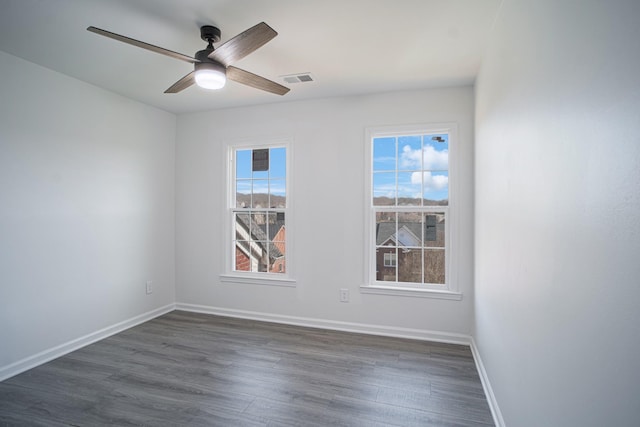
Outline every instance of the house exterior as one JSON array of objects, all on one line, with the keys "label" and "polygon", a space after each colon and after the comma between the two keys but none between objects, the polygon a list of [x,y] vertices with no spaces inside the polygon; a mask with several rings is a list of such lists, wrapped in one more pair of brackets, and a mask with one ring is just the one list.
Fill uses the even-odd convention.
[{"label": "house exterior", "polygon": [[[266,215],[251,213],[237,213],[235,223],[235,256],[234,267],[235,271],[269,272],[276,273],[286,273],[285,247],[286,229],[283,220],[276,219],[267,221]],[[251,226],[251,218],[253,218],[253,226]]]},{"label": "house exterior", "polygon": [[[387,221],[378,222],[376,226],[376,281],[396,281],[396,273],[397,271],[397,281],[412,283],[444,283],[444,251],[445,225],[444,214],[425,215],[425,222],[411,221],[401,222]],[[420,264],[424,263],[424,270]],[[424,244],[421,243],[424,237]]]}]

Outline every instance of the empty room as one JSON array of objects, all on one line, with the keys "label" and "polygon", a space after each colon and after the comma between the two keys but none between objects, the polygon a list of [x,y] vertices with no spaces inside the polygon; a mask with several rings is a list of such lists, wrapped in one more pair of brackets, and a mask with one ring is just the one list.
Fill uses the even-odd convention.
[{"label": "empty room", "polygon": [[432,426],[587,427],[640,425],[640,4],[637,0],[273,0],[0,0],[0,426],[182,425],[187,426]]}]

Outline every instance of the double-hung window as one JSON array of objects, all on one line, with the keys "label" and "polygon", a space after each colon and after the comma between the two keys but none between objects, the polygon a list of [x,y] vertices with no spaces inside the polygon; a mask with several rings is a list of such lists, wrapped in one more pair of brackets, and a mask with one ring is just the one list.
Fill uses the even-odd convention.
[{"label": "double-hung window", "polygon": [[289,145],[285,143],[253,146],[229,147],[230,169],[229,178],[229,218],[231,225],[231,235],[229,241],[228,273],[224,276],[223,281],[238,281],[252,283],[260,283],[293,285],[293,281],[289,278],[289,266],[287,230],[289,215],[288,207],[289,203],[288,167]]},{"label": "double-hung window", "polygon": [[406,294],[456,299],[460,298],[452,279],[451,198],[451,152],[455,145],[455,125],[434,125],[370,129],[367,138],[368,175],[367,208],[368,212],[367,231],[368,236],[367,253],[368,260],[367,283],[362,288],[364,292]]}]

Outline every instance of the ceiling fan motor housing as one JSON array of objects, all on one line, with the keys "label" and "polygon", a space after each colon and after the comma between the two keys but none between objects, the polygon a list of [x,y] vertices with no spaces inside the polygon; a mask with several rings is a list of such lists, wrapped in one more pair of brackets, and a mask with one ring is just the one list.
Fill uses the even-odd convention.
[{"label": "ceiling fan motor housing", "polygon": [[206,25],[201,27],[200,32],[201,30],[201,39],[209,43],[216,43],[220,41],[221,36],[221,32],[219,28],[212,26]]},{"label": "ceiling fan motor housing", "polygon": [[197,52],[194,56],[197,61],[200,62],[207,62],[212,63],[210,62],[215,62],[214,60],[208,57],[208,55],[212,53],[215,50],[212,48],[206,48],[208,49],[201,50]]}]

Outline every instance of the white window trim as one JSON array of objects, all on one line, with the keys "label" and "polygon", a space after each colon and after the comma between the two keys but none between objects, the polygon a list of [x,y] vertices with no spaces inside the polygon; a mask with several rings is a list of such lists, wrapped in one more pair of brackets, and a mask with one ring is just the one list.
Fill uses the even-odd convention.
[{"label": "white window trim", "polygon": [[[459,148],[457,124],[452,122],[374,127],[367,128],[365,134],[365,188],[364,205],[366,214],[364,223],[365,229],[365,282],[360,288],[361,293],[384,295],[433,298],[437,299],[462,300],[462,294],[459,290],[458,276],[459,264],[459,214],[457,205],[459,174],[458,170]],[[371,201],[373,160],[372,155],[372,138],[388,136],[436,134],[446,132],[449,136],[449,203],[446,212],[447,217],[445,234],[447,239],[445,247],[446,270],[445,275],[447,281],[446,285],[429,285],[386,282],[376,281],[375,270],[376,266],[375,253],[375,232],[373,226],[375,220]],[[443,211],[442,207],[433,207],[434,211]]]},{"label": "white window trim", "polygon": [[223,283],[234,283],[258,285],[280,286],[289,287],[295,287],[297,282],[293,279],[273,276],[283,276],[279,273],[262,273],[266,277],[255,277],[254,275],[260,273],[246,274],[242,274],[242,272],[233,272],[233,274],[224,274],[220,275],[220,281]]},{"label": "white window trim", "polygon": [[[224,244],[225,258],[225,272],[219,276],[221,282],[224,283],[296,287],[296,282],[294,274],[295,265],[291,224],[293,224],[293,210],[291,206],[291,194],[293,194],[293,181],[291,177],[291,166],[293,162],[293,148],[292,137],[282,137],[257,140],[253,139],[230,142],[223,146],[224,154],[226,161],[226,186],[227,190],[224,216],[225,222]],[[231,184],[235,182],[235,160],[234,151],[239,150],[268,148],[285,147],[287,152],[286,163],[286,205],[284,209],[287,227],[285,239],[286,255],[286,273],[256,272],[242,272],[233,270],[234,255],[232,251],[235,229],[233,225],[233,208],[235,201],[235,190]]]}]

